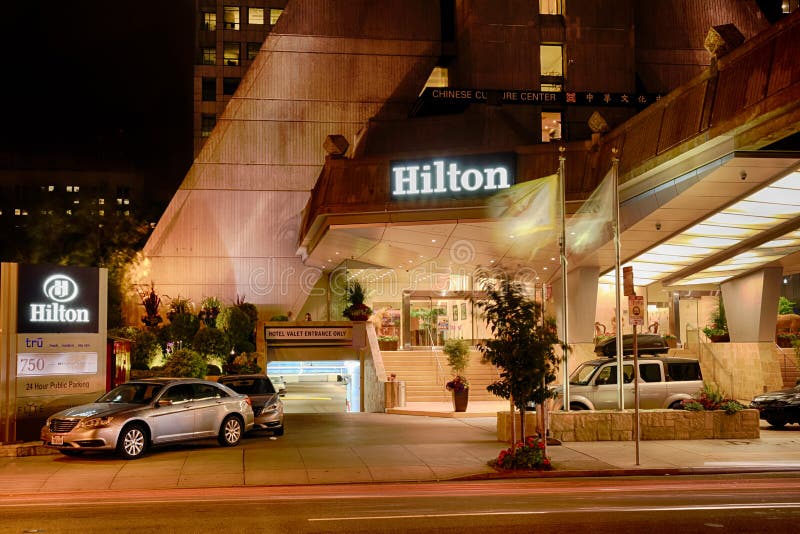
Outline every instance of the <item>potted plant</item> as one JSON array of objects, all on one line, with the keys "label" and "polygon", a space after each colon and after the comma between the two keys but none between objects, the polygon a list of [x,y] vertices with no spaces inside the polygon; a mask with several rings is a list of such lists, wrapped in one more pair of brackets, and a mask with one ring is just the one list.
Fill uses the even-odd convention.
[{"label": "potted plant", "polygon": [[393,351],[398,349],[399,336],[394,335],[383,335],[378,337],[378,341],[380,350],[384,351]]},{"label": "potted plant", "polygon": [[702,329],[705,335],[713,342],[726,342],[730,340],[724,306],[722,299],[720,295],[717,308],[710,315],[711,324]]},{"label": "potted plant", "polygon": [[345,295],[345,302],[346,306],[342,313],[347,318],[353,321],[367,321],[372,314],[372,309],[365,304],[366,292],[359,281],[354,281],[348,285]]},{"label": "potted plant", "polygon": [[447,339],[442,350],[447,357],[447,362],[452,371],[455,376],[451,380],[446,383],[446,389],[452,392],[453,404],[455,412],[465,412],[468,404],[469,386],[469,382],[463,374],[469,363],[469,345],[465,339]]},{"label": "potted plant", "polygon": [[665,334],[663,337],[666,343],[669,348],[677,348],[677,338],[675,335],[669,334]]}]

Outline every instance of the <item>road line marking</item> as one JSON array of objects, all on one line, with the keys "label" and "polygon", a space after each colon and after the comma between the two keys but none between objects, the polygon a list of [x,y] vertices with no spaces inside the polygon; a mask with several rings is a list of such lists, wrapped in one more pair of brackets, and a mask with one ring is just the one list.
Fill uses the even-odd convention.
[{"label": "road line marking", "polygon": [[743,504],[697,505],[692,506],[628,507],[604,507],[574,508],[567,510],[560,509],[556,510],[518,511],[497,512],[493,511],[451,513],[368,516],[335,517],[327,518],[309,518],[307,522],[340,521],[380,520],[395,519],[425,519],[429,518],[501,516],[506,515],[513,516],[573,513],[583,511],[615,513],[625,511],[651,512],[656,511],[682,511],[746,509],[783,508],[800,508],[800,502],[796,503],[765,503]]}]

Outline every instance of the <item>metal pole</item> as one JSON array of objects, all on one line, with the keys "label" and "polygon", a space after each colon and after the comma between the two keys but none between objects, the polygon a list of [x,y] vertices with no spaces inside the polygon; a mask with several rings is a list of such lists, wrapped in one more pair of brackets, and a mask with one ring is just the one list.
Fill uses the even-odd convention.
[{"label": "metal pole", "polygon": [[620,275],[621,277],[620,256],[620,228],[618,184],[618,163],[619,165],[618,150],[612,147],[613,205],[614,246],[615,250],[615,278],[616,326],[615,330],[617,359],[618,408],[621,412],[624,408],[623,377],[623,346],[621,318]]},{"label": "metal pole", "polygon": [[635,434],[635,465],[640,466],[640,414],[639,407],[640,403],[639,390],[639,378],[638,357],[637,326],[633,324],[633,340],[634,372],[633,376],[634,382],[635,412],[634,430]]},{"label": "metal pole", "polygon": [[561,262],[562,294],[562,316],[564,343],[565,347],[563,353],[564,384],[563,395],[564,400],[563,408],[566,412],[570,411],[569,378],[568,353],[569,347],[568,324],[568,305],[567,292],[568,288],[567,273],[567,266],[565,197],[566,181],[564,169],[565,165],[565,149],[562,145],[559,149],[559,182],[561,214],[560,258]]}]

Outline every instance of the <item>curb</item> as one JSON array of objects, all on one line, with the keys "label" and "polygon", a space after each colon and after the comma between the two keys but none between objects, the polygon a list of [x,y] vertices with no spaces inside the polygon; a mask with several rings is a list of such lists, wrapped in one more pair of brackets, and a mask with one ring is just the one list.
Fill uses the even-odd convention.
[{"label": "curb", "polygon": [[758,473],[800,472],[800,467],[745,467],[737,468],[701,467],[686,467],[684,468],[654,468],[632,469],[578,470],[564,470],[560,471],[556,469],[541,471],[537,470],[525,471],[501,471],[482,473],[453,478],[449,480],[482,480],[528,478],[576,478],[642,476],[676,476],[699,475],[712,475]]}]

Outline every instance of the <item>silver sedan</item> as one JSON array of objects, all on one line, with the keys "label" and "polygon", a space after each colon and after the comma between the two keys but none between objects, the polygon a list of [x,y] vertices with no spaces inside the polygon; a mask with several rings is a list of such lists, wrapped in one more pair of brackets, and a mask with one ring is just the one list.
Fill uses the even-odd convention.
[{"label": "silver sedan", "polygon": [[102,450],[116,450],[123,458],[132,459],[141,457],[151,446],[184,441],[217,437],[222,446],[236,446],[244,433],[254,426],[254,415],[249,398],[215,382],[197,379],[177,378],[155,378],[134,381],[123,384],[105,394],[94,403],[77,406],[59,412],[49,417],[40,432],[45,446],[57,449],[67,455],[76,455],[85,451]]}]

